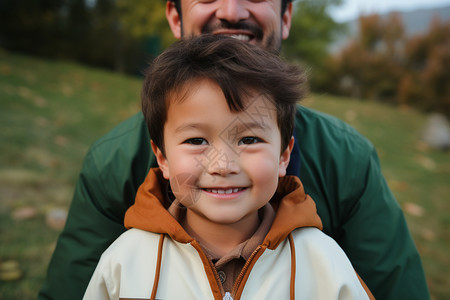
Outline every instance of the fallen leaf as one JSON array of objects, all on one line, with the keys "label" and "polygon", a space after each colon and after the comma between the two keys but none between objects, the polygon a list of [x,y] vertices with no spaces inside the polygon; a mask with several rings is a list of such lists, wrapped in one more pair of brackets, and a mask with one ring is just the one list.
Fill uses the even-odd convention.
[{"label": "fallen leaf", "polygon": [[417,155],[415,158],[418,163],[424,168],[430,171],[432,171],[436,169],[436,165],[434,161],[430,158],[422,155]]},{"label": "fallen leaf", "polygon": [[421,234],[424,239],[428,241],[432,241],[436,239],[436,234],[434,233],[435,232],[429,229],[425,228],[423,230],[422,228]]},{"label": "fallen leaf", "polygon": [[33,99],[35,106],[36,106],[40,108],[46,107],[48,104],[47,100],[42,97],[38,96],[37,96]]},{"label": "fallen leaf", "polygon": [[419,151],[424,152],[428,152],[430,150],[430,146],[422,141],[418,141],[415,148]]},{"label": "fallen leaf", "polygon": [[425,212],[424,208],[416,204],[409,202],[408,202],[403,205],[403,207],[404,211],[410,215],[414,216],[421,217],[423,216]]},{"label": "fallen leaf", "polygon": [[394,190],[403,191],[407,190],[409,187],[408,183],[404,181],[390,180],[389,182],[389,186]]},{"label": "fallen leaf", "polygon": [[63,136],[59,135],[58,135],[56,136],[55,136],[54,140],[55,144],[60,145],[58,146],[63,146],[67,145],[67,144],[69,141],[69,139]]},{"label": "fallen leaf", "polygon": [[12,70],[10,65],[7,65],[3,64],[5,65],[0,65],[0,74],[5,75],[9,75],[11,73],[11,69]]},{"label": "fallen leaf", "polygon": [[0,281],[12,281],[20,279],[22,276],[22,272],[21,270],[18,262],[14,260],[9,260],[5,261],[0,261]]},{"label": "fallen leaf", "polygon": [[354,121],[357,117],[357,113],[353,110],[348,110],[347,112],[346,110],[345,117],[346,121],[350,122]]},{"label": "fallen leaf", "polygon": [[37,215],[37,211],[34,207],[30,206],[23,206],[25,207],[21,207],[13,211],[12,216],[13,219],[19,221],[27,220],[33,218]]}]

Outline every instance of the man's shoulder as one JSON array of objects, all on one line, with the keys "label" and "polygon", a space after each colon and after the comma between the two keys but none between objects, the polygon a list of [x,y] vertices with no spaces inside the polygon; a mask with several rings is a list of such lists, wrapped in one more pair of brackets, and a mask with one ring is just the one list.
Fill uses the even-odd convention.
[{"label": "man's shoulder", "polygon": [[149,166],[152,162],[152,155],[150,147],[150,139],[147,128],[142,113],[137,113],[121,123],[95,142],[90,148],[85,158],[83,169],[85,176],[95,177],[104,174],[110,181],[112,177],[120,178],[120,184],[124,180],[131,177],[138,181],[134,184],[139,184],[144,179]]},{"label": "man's shoulder", "polygon": [[120,123],[115,127],[99,139],[92,145],[91,150],[107,149],[111,149],[111,147],[123,147],[125,142],[138,141],[143,138],[147,138],[146,139],[147,144],[149,141],[148,131],[143,117],[143,113],[139,112]]},{"label": "man's shoulder", "polygon": [[296,120],[298,122],[297,126],[302,126],[301,130],[315,135],[320,133],[321,134],[326,134],[331,135],[331,137],[337,136],[340,137],[344,137],[358,141],[366,143],[370,143],[366,138],[353,127],[338,118],[322,112],[309,108],[302,106],[297,107]]},{"label": "man's shoulder", "polygon": [[351,150],[368,151],[374,148],[371,142],[353,127],[341,120],[333,116],[302,106],[298,106],[296,114],[296,134],[300,144],[300,148],[306,148],[310,146],[314,146],[322,148],[325,147],[330,150],[345,149]]}]

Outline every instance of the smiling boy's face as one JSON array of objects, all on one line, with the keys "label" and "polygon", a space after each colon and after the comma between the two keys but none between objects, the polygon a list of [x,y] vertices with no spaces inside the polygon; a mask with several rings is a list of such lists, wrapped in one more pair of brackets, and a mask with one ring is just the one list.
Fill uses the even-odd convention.
[{"label": "smiling boy's face", "polygon": [[189,88],[182,101],[175,99],[168,99],[167,119],[164,128],[164,139],[165,155],[153,145],[153,149],[165,178],[170,180],[172,190],[175,196],[188,210],[189,220],[200,220],[219,224],[231,224],[247,226],[253,222],[258,222],[258,209],[268,203],[277,188],[278,178],[285,175],[293,142],[290,143],[288,148],[281,151],[281,137],[277,122],[276,110],[272,102],[260,95],[253,93],[245,100],[246,110],[239,112],[231,112],[224,96],[218,85],[208,80],[196,80]]}]

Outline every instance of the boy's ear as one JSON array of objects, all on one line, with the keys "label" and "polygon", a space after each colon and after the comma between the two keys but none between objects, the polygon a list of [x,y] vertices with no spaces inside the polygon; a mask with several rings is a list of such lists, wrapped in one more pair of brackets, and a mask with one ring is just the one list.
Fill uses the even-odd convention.
[{"label": "boy's ear", "polygon": [[168,180],[170,179],[169,169],[168,164],[168,162],[163,153],[156,145],[151,139],[151,144],[152,150],[155,156],[160,169],[163,173],[164,178]]},{"label": "boy's ear", "polygon": [[175,5],[174,1],[166,1],[166,8],[165,12],[166,14],[166,18],[173,34],[176,39],[180,39],[181,37],[181,19],[175,6]]},{"label": "boy's ear", "polygon": [[284,177],[286,174],[286,170],[290,160],[290,155],[292,151],[294,144],[294,137],[291,137],[291,138],[288,145],[284,151],[284,152],[281,153],[279,165],[279,177]]}]

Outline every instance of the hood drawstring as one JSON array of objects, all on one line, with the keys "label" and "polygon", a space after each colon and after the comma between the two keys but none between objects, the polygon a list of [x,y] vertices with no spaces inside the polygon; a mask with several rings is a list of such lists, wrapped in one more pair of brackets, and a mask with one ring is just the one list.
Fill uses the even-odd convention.
[{"label": "hood drawstring", "polygon": [[289,233],[288,237],[290,245],[291,255],[291,269],[290,288],[290,299],[293,300],[295,299],[295,284],[296,268],[296,264],[295,247],[293,238],[292,233]]},{"label": "hood drawstring", "polygon": [[165,235],[166,234],[160,234],[160,238],[158,247],[157,262],[155,273],[153,286],[151,295],[150,300],[156,300],[156,294],[158,286],[159,281],[160,273],[162,258],[162,252]]}]

